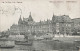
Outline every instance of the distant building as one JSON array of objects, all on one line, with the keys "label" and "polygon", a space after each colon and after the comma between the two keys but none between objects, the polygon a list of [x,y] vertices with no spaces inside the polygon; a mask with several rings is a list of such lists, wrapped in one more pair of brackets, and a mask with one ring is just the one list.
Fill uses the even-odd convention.
[{"label": "distant building", "polygon": [[72,31],[80,32],[80,18],[75,18],[71,20],[73,21],[73,27]]},{"label": "distant building", "polygon": [[10,27],[10,30],[9,31],[13,33],[19,33],[19,29],[18,25],[14,24]]},{"label": "distant building", "polygon": [[52,19],[52,23],[53,29],[52,29],[54,34],[70,34],[71,32],[71,27],[72,23],[71,19],[68,15],[64,15],[60,16],[53,15]]},{"label": "distant building", "polygon": [[21,32],[19,33],[24,32],[37,32],[37,33],[41,32],[45,33],[46,32],[52,32],[52,25],[51,20],[46,19],[48,20],[47,21],[43,21],[37,22],[34,21],[31,15],[31,14],[30,12],[29,18],[23,18],[23,20],[21,19],[21,15],[18,22],[18,25],[13,24],[10,28],[10,31],[16,33],[17,33]]},{"label": "distant building", "polygon": [[47,19],[47,21],[45,21],[35,22],[32,17],[31,13],[30,12],[29,18],[23,18],[22,20],[21,15],[18,22],[18,25],[13,24],[10,28],[10,32],[19,33],[34,33],[32,32],[39,33],[47,33],[60,34],[70,34],[71,32],[72,27],[71,29],[72,25],[72,23],[71,19],[68,15],[56,16],[53,14],[52,20]]}]

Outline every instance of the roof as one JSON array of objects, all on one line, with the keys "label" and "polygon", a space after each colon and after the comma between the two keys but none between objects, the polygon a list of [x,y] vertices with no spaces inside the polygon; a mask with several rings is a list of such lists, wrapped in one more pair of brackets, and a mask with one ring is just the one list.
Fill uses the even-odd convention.
[{"label": "roof", "polygon": [[23,18],[23,21],[28,22],[28,18]]},{"label": "roof", "polygon": [[19,26],[17,24],[13,24],[10,28],[15,28]]},{"label": "roof", "polygon": [[54,21],[52,22],[72,22],[71,18],[67,15],[63,15],[59,16],[53,16],[52,20]]},{"label": "roof", "polygon": [[45,24],[51,24],[53,22],[50,20],[45,21],[35,22],[34,23],[33,25],[45,25],[43,24],[47,25]]},{"label": "roof", "polygon": [[0,41],[14,41],[12,39],[6,38],[0,38]]},{"label": "roof", "polygon": [[76,18],[72,19],[73,22],[76,23],[80,23],[80,18]]}]

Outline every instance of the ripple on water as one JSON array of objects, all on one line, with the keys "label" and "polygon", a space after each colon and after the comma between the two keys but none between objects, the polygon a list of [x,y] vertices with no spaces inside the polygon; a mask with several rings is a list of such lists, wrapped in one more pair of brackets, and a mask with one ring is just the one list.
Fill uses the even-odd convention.
[{"label": "ripple on water", "polygon": [[29,51],[27,50],[22,50],[10,49],[0,49],[0,51]]}]

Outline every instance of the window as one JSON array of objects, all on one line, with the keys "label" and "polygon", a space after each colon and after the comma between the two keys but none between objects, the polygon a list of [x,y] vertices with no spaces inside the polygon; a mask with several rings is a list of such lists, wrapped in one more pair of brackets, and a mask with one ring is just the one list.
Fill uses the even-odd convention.
[{"label": "window", "polygon": [[56,26],[59,26],[59,23],[56,23]]},{"label": "window", "polygon": [[68,26],[68,24],[65,25]]},{"label": "window", "polygon": [[68,24],[69,27],[71,27],[71,24]]}]

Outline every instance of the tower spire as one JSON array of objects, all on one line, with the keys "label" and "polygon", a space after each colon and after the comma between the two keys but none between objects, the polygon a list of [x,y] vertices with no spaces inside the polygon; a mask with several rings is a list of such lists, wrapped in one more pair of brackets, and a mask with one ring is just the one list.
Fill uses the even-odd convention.
[{"label": "tower spire", "polygon": [[32,19],[31,11],[29,17],[28,21],[33,21],[33,17]]},{"label": "tower spire", "polygon": [[31,16],[31,11],[30,14]]},{"label": "tower spire", "polygon": [[53,18],[55,16],[53,12]]},{"label": "tower spire", "polygon": [[53,12],[52,20],[54,23],[55,20],[55,16]]},{"label": "tower spire", "polygon": [[21,14],[18,22],[18,24],[22,24],[22,21]]}]

